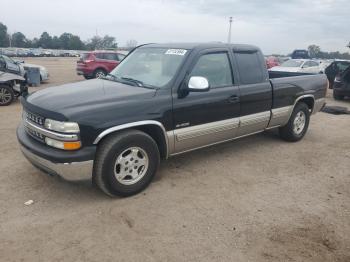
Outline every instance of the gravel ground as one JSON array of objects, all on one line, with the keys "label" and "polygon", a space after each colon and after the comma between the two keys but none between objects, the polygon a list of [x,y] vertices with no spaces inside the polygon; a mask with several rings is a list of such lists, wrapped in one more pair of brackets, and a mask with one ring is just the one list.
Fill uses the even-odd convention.
[{"label": "gravel ground", "polygon": [[[141,194],[128,198],[109,198],[86,182],[80,183],[68,183],[57,177],[50,177],[40,172],[27,162],[20,152],[14,131],[20,120],[21,107],[18,101],[9,106],[1,108],[0,137],[1,144],[0,161],[0,261],[236,261],[323,261],[350,262],[350,115],[338,116],[322,113],[313,116],[308,133],[300,143],[287,143],[280,140],[276,132],[272,131],[176,157],[164,162],[150,187]],[[75,58],[39,58],[26,61],[46,66],[51,74],[50,81],[42,87],[83,80],[80,76],[75,75]],[[328,104],[350,106],[350,100],[336,103],[328,94]],[[23,205],[29,199],[35,200],[31,206]]]}]

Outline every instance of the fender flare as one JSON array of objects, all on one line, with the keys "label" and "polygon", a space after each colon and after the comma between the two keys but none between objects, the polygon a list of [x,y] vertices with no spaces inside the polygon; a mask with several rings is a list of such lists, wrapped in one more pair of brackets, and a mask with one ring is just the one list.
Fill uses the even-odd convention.
[{"label": "fender flare", "polygon": [[102,139],[108,135],[117,131],[124,130],[129,128],[142,126],[149,125],[153,125],[158,127],[161,128],[164,138],[166,145],[166,158],[168,157],[169,153],[169,143],[167,133],[162,123],[158,121],[152,120],[146,120],[142,121],[139,121],[120,125],[109,128],[100,133],[96,138],[92,144],[97,145]]}]

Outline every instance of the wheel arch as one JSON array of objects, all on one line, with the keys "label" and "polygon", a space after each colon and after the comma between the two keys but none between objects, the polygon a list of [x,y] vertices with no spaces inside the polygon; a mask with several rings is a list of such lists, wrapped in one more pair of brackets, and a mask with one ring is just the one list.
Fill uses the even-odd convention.
[{"label": "wheel arch", "polygon": [[108,73],[108,72],[107,68],[106,68],[102,66],[100,66],[96,67],[93,71],[94,74],[97,70],[102,70],[107,73]]},{"label": "wheel arch", "polygon": [[157,144],[160,154],[162,158],[168,158],[169,152],[169,144],[167,135],[166,131],[164,127],[160,122],[153,120],[147,120],[131,123],[115,126],[107,129],[98,135],[93,144],[98,145],[102,140],[110,135],[123,130],[134,129],[141,131],[147,134],[153,138]]},{"label": "wheel arch", "polygon": [[294,104],[293,109],[293,111],[296,105],[297,104],[301,102],[305,103],[308,107],[309,108],[311,113],[313,112],[314,107],[315,103],[315,99],[313,95],[309,94],[311,95],[303,95],[297,98]]}]

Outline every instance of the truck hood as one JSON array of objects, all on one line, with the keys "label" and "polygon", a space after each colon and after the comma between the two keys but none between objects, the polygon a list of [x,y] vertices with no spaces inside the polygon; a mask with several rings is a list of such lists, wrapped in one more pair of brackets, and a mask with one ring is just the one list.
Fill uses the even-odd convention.
[{"label": "truck hood", "polygon": [[56,114],[61,114],[67,117],[73,113],[84,111],[93,108],[97,108],[112,104],[132,102],[134,100],[139,100],[152,98],[157,90],[128,85],[113,81],[98,79],[94,79],[85,81],[67,84],[59,86],[47,88],[33,93],[26,97],[25,105],[26,104],[37,109],[42,112],[43,110],[52,112]]},{"label": "truck hood", "polygon": [[272,68],[268,70],[272,71],[287,72],[300,72],[300,67],[290,67],[274,66],[276,67],[272,67]]}]

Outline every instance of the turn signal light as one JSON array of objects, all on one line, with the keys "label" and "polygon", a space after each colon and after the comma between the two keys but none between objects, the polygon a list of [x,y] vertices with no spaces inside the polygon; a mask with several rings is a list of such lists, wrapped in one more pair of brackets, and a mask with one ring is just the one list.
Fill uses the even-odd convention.
[{"label": "turn signal light", "polygon": [[75,141],[77,142],[66,142],[62,143],[64,144],[64,149],[67,150],[76,150],[80,148],[81,146],[81,142],[79,141]]}]

